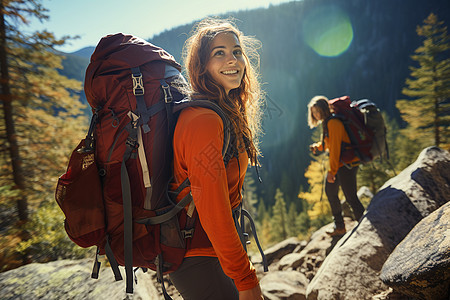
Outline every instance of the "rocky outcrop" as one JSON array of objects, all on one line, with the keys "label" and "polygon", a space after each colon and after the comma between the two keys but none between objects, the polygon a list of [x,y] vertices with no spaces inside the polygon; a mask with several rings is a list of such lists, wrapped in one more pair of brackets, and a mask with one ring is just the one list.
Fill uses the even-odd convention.
[{"label": "rocky outcrop", "polygon": [[390,289],[379,277],[383,264],[397,245],[401,242],[415,225],[423,218],[446,203],[450,198],[450,153],[435,147],[430,147],[421,152],[417,161],[410,166],[397,176],[388,181],[373,198],[361,222],[341,239],[327,257],[307,288],[307,299],[369,299]]},{"label": "rocky outcrop", "polygon": [[[43,264],[34,263],[9,271],[0,274],[0,299],[4,300],[11,299],[35,299],[58,300],[65,299],[102,300],[123,299],[126,297],[124,281],[115,281],[113,274],[109,267],[103,267],[100,272],[99,279],[90,279],[93,259],[85,259],[83,260],[63,260],[51,262]],[[137,284],[135,284],[134,299],[146,300],[161,299],[160,287],[156,285],[154,277],[151,272],[143,273],[140,269],[136,273]],[[174,293],[174,299],[181,300],[182,298]],[[122,276],[126,273],[121,268]]]},{"label": "rocky outcrop", "polygon": [[307,286],[309,282],[305,275],[297,271],[291,270],[286,271],[272,271],[262,278],[261,282],[260,280],[261,289],[266,300],[290,299],[291,300],[306,300],[305,294]]},{"label": "rocky outcrop", "polygon": [[[290,238],[273,246],[264,252],[268,255],[269,269],[269,273],[263,273],[257,255],[253,260],[257,269],[263,294],[266,300],[284,299],[289,300],[306,299],[306,288],[310,281],[314,276],[327,255],[336,244],[339,238],[333,238],[326,234],[326,230],[331,229],[334,224],[328,224],[313,234],[309,242],[303,241],[296,238]],[[346,228],[351,230],[357,222],[345,217]],[[286,250],[294,249],[290,251]]]},{"label": "rocky outcrop", "polygon": [[394,288],[394,289],[417,299],[425,299],[448,300],[450,297],[450,203],[447,203],[424,219],[417,224],[400,244],[395,249],[391,254],[383,266],[380,278],[385,283]]},{"label": "rocky outcrop", "polygon": [[301,251],[305,247],[307,243],[305,241],[301,241],[295,237],[291,237],[271,247],[264,251],[266,258],[268,264],[270,265],[278,261],[286,255],[292,253],[297,253]]},{"label": "rocky outcrop", "polygon": [[[266,250],[269,267],[269,273],[263,273],[258,254],[253,259],[265,299],[273,300],[280,299],[290,300],[303,299],[335,299],[408,300],[411,295],[417,299],[432,299],[430,292],[440,291],[445,294],[448,290],[435,288],[434,277],[444,275],[437,281],[448,282],[448,273],[442,272],[438,268],[449,268],[449,215],[447,202],[450,198],[450,153],[436,148],[427,148],[422,152],[417,161],[396,177],[388,181],[373,198],[360,224],[345,217],[346,227],[349,231],[341,239],[329,237],[325,231],[334,225],[330,223],[314,233],[308,243],[292,237]],[[115,282],[109,269],[103,269],[98,280],[90,279],[92,260],[60,261],[43,264],[32,264],[0,274],[0,299],[123,299],[125,287],[124,281]],[[139,271],[134,299],[162,299],[161,288],[156,282],[154,272],[143,273]],[[398,278],[406,279],[407,284],[415,284],[414,294],[404,292]],[[181,299],[175,288],[166,282],[169,293],[175,300]],[[432,262],[439,266],[434,274],[423,271],[433,269],[421,262]],[[430,289],[424,285],[419,276],[426,276]],[[399,266],[390,266],[393,260]],[[413,257],[422,261],[410,261]],[[428,268],[412,268],[424,265]],[[380,274],[385,261],[382,278]]]}]

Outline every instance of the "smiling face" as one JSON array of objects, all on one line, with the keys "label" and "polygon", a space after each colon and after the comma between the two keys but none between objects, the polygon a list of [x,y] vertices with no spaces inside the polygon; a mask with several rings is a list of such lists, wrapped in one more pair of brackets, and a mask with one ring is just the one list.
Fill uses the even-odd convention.
[{"label": "smiling face", "polygon": [[205,69],[215,81],[224,88],[225,92],[228,94],[230,90],[238,88],[240,86],[245,70],[245,61],[239,40],[235,34],[226,32],[224,33],[220,33],[215,37],[211,43],[211,50],[209,59]]}]

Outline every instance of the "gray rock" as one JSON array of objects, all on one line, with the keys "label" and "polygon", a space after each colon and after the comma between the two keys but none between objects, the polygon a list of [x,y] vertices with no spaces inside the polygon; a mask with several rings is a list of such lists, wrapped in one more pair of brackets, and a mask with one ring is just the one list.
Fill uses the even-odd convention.
[{"label": "gray rock", "polygon": [[[297,280],[304,282],[303,286],[306,287],[310,279],[312,279],[325,258],[327,254],[336,243],[337,239],[331,237],[325,232],[334,225],[329,223],[313,234],[310,241],[305,246],[305,241],[300,242],[302,245],[300,253],[296,252],[286,254],[278,260],[270,265],[268,273],[258,273],[261,280],[260,285],[266,299],[305,299],[305,290],[299,290]],[[345,218],[346,226],[349,230],[357,224],[349,218]],[[291,276],[298,279],[293,280],[285,280]],[[281,280],[275,280],[279,276]]]},{"label": "gray rock", "polygon": [[370,200],[374,196],[370,190],[367,186],[364,186],[360,188],[357,193],[358,198],[364,198],[362,197],[370,198]]},{"label": "gray rock", "polygon": [[261,279],[260,283],[262,292],[264,296],[265,300],[277,300],[281,299],[286,300],[302,300],[306,299],[305,294],[305,290],[308,283],[308,279],[301,273],[294,271],[274,271],[269,273]]},{"label": "gray rock", "polygon": [[307,288],[307,299],[368,299],[390,289],[379,277],[382,266],[395,247],[421,219],[447,202],[450,198],[450,153],[436,147],[431,147],[422,151],[417,160],[397,176],[388,181],[373,198],[360,224],[342,238],[327,257],[310,283]]},{"label": "gray rock", "polygon": [[264,251],[267,261],[269,265],[277,261],[287,254],[291,253],[301,244],[301,240],[295,237],[292,237],[279,243],[271,247],[265,251]]},{"label": "gray rock", "polygon": [[281,270],[294,269],[296,269],[301,266],[305,259],[305,256],[299,253],[290,253],[281,258],[278,264],[278,268]]},{"label": "gray rock", "polygon": [[[89,259],[72,261],[70,260],[63,260],[51,262],[43,264],[34,263],[9,271],[0,274],[0,299],[46,299],[50,300],[73,299],[87,300],[91,299],[96,300],[103,300],[124,299],[126,295],[125,290],[125,281],[115,281],[112,272],[109,267],[102,268],[98,279],[90,279],[93,261]],[[134,299],[145,300],[160,299],[160,287],[155,288],[155,283],[150,272],[144,273],[139,270],[136,274],[138,282],[134,289]],[[123,268],[121,268],[122,276],[125,274]]]},{"label": "gray rock", "polygon": [[395,249],[391,254],[383,266],[380,277],[382,281],[398,291],[415,298],[420,299],[439,299],[446,300],[450,298],[450,202],[443,206],[425,218],[416,225],[406,237]]}]

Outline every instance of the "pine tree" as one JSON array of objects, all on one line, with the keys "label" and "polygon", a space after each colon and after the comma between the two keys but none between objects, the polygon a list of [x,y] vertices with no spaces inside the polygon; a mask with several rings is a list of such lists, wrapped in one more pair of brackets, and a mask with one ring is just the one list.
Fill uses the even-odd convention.
[{"label": "pine tree", "polygon": [[[57,179],[64,172],[70,152],[86,131],[87,127],[87,118],[84,111],[85,106],[80,102],[76,93],[81,90],[81,83],[67,78],[59,74],[58,69],[62,69],[62,58],[53,47],[63,44],[67,38],[56,39],[53,34],[45,31],[28,34],[22,28],[28,24],[30,18],[46,19],[45,10],[41,5],[39,0],[0,0],[0,52],[2,84],[1,88],[0,131],[1,148],[0,163],[0,203],[3,208],[7,208],[6,235],[0,237],[0,248],[7,249],[3,254],[0,271],[31,261],[46,261],[60,257],[69,257],[82,255],[83,251],[76,250],[65,233],[63,223],[64,216],[54,200],[54,192]],[[20,222],[16,223],[12,206],[15,202]]]},{"label": "pine tree", "polygon": [[296,220],[298,215],[296,205],[294,202],[291,202],[290,206],[289,204],[289,209],[287,215],[287,232],[289,237],[297,236],[298,232]]},{"label": "pine tree", "polygon": [[287,238],[287,213],[286,206],[283,193],[280,189],[276,189],[275,202],[273,209],[273,215],[271,224],[272,232],[273,237],[279,240],[283,240]]},{"label": "pine tree", "polygon": [[270,245],[274,239],[272,231],[272,228],[270,220],[271,220],[271,215],[270,211],[266,211],[262,217],[261,224],[261,230],[258,232],[261,232],[260,238],[260,242],[262,246]]},{"label": "pine tree", "polygon": [[303,211],[297,216],[296,221],[296,226],[301,236],[307,238],[309,231],[311,227],[311,220],[309,217],[307,212],[305,211]]},{"label": "pine tree", "polygon": [[312,160],[310,165],[305,173],[305,177],[308,179],[308,183],[310,187],[308,192],[300,192],[298,197],[307,201],[308,205],[308,210],[307,212],[310,219],[313,220],[318,219],[321,215],[331,216],[331,212],[324,190],[324,180],[326,172],[327,159],[322,154],[320,160]]},{"label": "pine tree", "polygon": [[257,221],[261,223],[262,225],[262,222],[265,216],[267,211],[266,212],[266,207],[263,200],[261,199],[260,199],[257,211],[256,216]]},{"label": "pine tree", "polygon": [[0,51],[2,83],[2,107],[0,117],[3,122],[0,127],[0,138],[8,155],[0,156],[0,186],[8,187],[2,195],[2,201],[7,202],[12,197],[16,201],[20,220],[27,222],[29,206],[37,207],[41,201],[52,199],[56,180],[63,171],[70,149],[74,147],[77,139],[82,137],[82,128],[86,126],[86,118],[83,114],[83,107],[75,93],[81,90],[81,83],[60,75],[57,70],[62,68],[62,58],[53,48],[64,43],[67,38],[57,39],[50,33],[46,31],[27,34],[21,28],[26,27],[30,18],[47,19],[46,12],[38,0],[31,1],[13,0],[9,1],[1,0],[0,25]]},{"label": "pine tree", "polygon": [[432,13],[424,20],[424,25],[417,27],[417,34],[425,39],[422,46],[416,49],[415,54],[410,57],[418,63],[419,67],[410,67],[411,73],[411,78],[406,78],[406,86],[401,92],[410,98],[410,100],[398,100],[396,106],[400,110],[402,118],[409,124],[409,128],[405,132],[410,138],[415,140],[423,146],[428,146],[433,144],[437,146],[441,146],[448,149],[450,144],[449,136],[450,120],[450,60],[449,56],[450,48],[450,38],[447,33],[447,28],[442,21],[439,21],[436,15]]}]

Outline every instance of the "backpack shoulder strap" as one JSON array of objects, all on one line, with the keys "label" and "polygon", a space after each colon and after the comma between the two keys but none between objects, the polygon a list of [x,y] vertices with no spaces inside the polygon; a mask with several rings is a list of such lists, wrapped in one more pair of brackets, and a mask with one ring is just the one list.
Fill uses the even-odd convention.
[{"label": "backpack shoulder strap", "polygon": [[328,126],[328,122],[332,119],[340,119],[342,121],[340,117],[334,114],[333,114],[328,117],[322,122],[322,144],[324,143],[324,139],[325,137],[329,137]]},{"label": "backpack shoulder strap", "polygon": [[179,112],[184,109],[188,107],[201,107],[208,108],[216,112],[222,120],[224,129],[224,141],[222,151],[222,156],[225,158],[228,149],[230,144],[231,132],[231,123],[228,118],[220,107],[216,104],[208,100],[193,100],[185,99],[178,102],[173,106],[173,113]]}]

